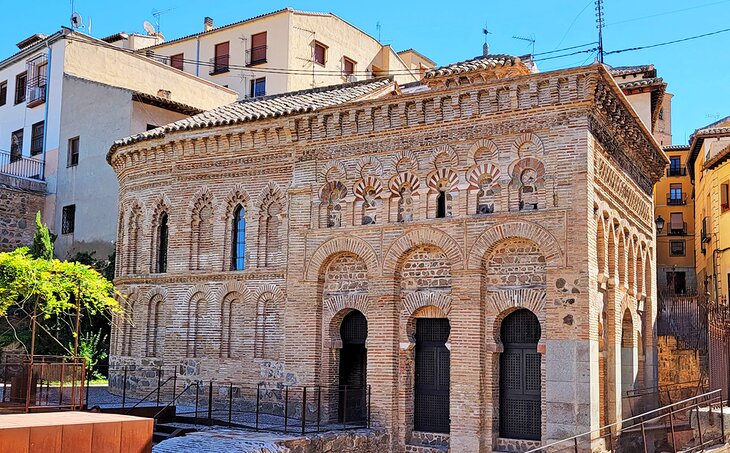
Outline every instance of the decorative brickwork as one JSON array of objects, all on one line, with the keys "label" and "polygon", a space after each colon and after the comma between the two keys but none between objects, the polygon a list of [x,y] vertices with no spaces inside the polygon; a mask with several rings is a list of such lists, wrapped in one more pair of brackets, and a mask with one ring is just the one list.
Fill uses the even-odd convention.
[{"label": "decorative brickwork", "polygon": [[[114,330],[112,363],[152,363],[184,367],[187,379],[227,379],[233,382],[338,386],[345,350],[340,332],[342,320],[356,309],[368,321],[363,374],[372,391],[372,424],[387,430],[391,451],[400,452],[447,447],[458,452],[515,451],[588,430],[621,419],[621,388],[651,384],[656,366],[653,321],[656,313],[651,185],[663,172],[662,155],[606,70],[600,65],[534,75],[511,58],[508,66],[458,65],[430,78],[426,89],[403,93],[392,84],[357,102],[252,117],[203,122],[115,145],[108,158],[120,176],[124,203],[120,210],[120,254],[126,262],[115,281],[126,294],[134,294],[133,326]],[[422,319],[450,329],[435,347],[446,387],[438,389],[452,416],[447,436],[414,432],[416,368],[424,364],[415,329]],[[539,391],[537,423],[541,441],[500,438],[500,381],[524,372]],[[502,373],[502,321],[519,318],[528,311],[536,316],[540,331],[529,353],[531,368]],[[233,212],[245,209],[245,268],[232,271]],[[169,219],[169,269],[156,273],[161,215]],[[205,244],[194,245],[197,218],[211,220]],[[322,395],[333,417],[339,404],[335,393]],[[212,215],[193,214],[210,200]],[[423,446],[424,439],[437,439],[440,445]],[[205,192],[205,204],[195,204]]]}]

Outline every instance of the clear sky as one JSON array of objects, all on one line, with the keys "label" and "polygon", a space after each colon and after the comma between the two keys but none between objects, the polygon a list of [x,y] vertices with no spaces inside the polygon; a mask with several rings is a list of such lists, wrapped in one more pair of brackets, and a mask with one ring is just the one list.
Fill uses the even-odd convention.
[{"label": "clear sky", "polygon": [[[142,24],[145,19],[154,23],[153,10],[170,10],[161,16],[161,30],[168,40],[202,30],[204,16],[211,16],[217,26],[287,7],[304,10],[332,12],[398,50],[413,47],[441,65],[480,55],[484,37],[481,30],[488,24],[491,53],[507,53],[519,55],[531,52],[531,44],[511,37],[535,37],[535,54],[597,41],[594,0],[543,0],[497,1],[492,0],[410,1],[374,0],[365,1],[279,0],[250,1],[220,0],[197,1],[171,0],[129,0],[123,1],[75,0],[75,7],[87,26],[91,17],[92,35],[102,37],[118,32],[143,32]],[[608,55],[605,62],[614,66],[653,63],[673,94],[673,140],[675,144],[685,143],[694,130],[730,114],[730,32],[657,48]],[[604,46],[607,51],[658,43],[730,28],[730,0],[605,0],[605,19]],[[51,33],[68,24],[71,11],[71,0],[41,0],[31,3],[3,1],[4,6],[0,21],[0,60],[18,51],[14,44],[35,33]],[[538,65],[542,71],[591,63],[595,55],[584,53],[567,57],[540,61]]]}]

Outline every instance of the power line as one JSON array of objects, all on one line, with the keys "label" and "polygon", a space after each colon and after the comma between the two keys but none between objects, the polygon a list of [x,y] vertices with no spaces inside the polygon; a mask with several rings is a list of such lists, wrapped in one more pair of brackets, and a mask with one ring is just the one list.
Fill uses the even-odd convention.
[{"label": "power line", "polygon": [[610,23],[606,26],[611,26],[630,22],[656,17],[668,15],[709,6],[713,6],[716,5],[730,2],[730,0],[723,0],[716,2],[698,5],[680,9],[668,11],[660,13],[628,19]]},{"label": "power line", "polygon": [[533,54],[533,56],[550,54],[579,48],[593,45],[597,44],[597,40],[596,42],[593,42],[580,45],[573,46],[561,49],[549,51],[542,52]]},{"label": "power line", "polygon": [[615,54],[624,52],[641,50],[663,46],[674,44],[678,43],[710,36],[728,32],[730,31],[730,28],[724,29],[702,34],[693,36],[665,42],[654,44],[642,46],[623,49],[606,52],[606,54]]},{"label": "power line", "polygon": [[596,0],[596,19],[598,31],[598,55],[599,61],[602,65],[604,62],[603,34],[602,34],[605,24],[603,8],[603,0]]}]

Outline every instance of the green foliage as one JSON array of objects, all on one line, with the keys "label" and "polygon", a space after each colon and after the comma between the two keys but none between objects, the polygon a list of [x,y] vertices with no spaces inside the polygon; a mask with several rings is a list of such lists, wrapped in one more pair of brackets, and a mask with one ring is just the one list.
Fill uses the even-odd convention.
[{"label": "green foliage", "polygon": [[[105,378],[95,369],[99,362],[105,360],[108,356],[105,350],[105,346],[107,343],[107,335],[102,335],[102,331],[100,330],[95,333],[90,332],[86,332],[79,337],[79,345],[78,356],[84,358],[86,363],[86,380],[96,380]],[[69,342],[69,350],[74,350],[74,345]]]},{"label": "green foliage", "polygon": [[75,311],[77,293],[82,310],[92,315],[99,313],[122,311],[121,305],[115,297],[118,293],[110,282],[89,266],[75,262],[66,262],[53,259],[34,258],[27,248],[19,248],[12,252],[0,254],[0,316],[5,316],[9,308],[16,304],[36,303],[40,313],[47,319],[52,316]]},{"label": "green foliage", "polygon": [[36,231],[33,238],[33,242],[29,253],[35,258],[50,260],[53,258],[53,245],[48,227],[42,223],[40,211],[37,212],[35,221],[36,225]]}]

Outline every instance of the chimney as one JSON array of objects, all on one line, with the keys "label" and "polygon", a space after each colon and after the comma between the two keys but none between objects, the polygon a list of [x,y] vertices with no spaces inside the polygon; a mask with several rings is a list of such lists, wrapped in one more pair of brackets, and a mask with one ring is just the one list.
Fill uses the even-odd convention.
[{"label": "chimney", "polygon": [[204,19],[204,32],[207,32],[213,29],[213,19],[210,17],[206,16]]}]

